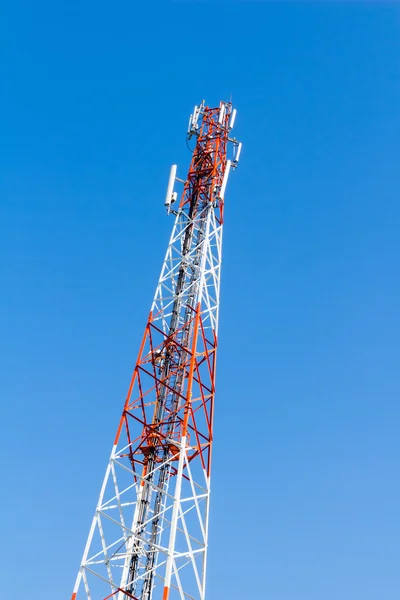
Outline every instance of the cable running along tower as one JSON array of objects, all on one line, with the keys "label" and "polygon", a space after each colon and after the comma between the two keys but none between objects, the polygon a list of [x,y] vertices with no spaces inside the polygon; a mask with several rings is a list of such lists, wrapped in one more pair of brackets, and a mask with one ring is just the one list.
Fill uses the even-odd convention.
[{"label": "cable running along tower", "polygon": [[[174,225],[109,460],[71,600],[205,600],[205,592],[211,457],[212,444],[224,199],[229,172],[237,166],[242,145],[230,136],[236,114],[230,103],[221,102],[217,108],[208,108],[203,102],[194,111],[189,120],[188,137],[196,142],[186,180],[176,178],[177,165],[172,165],[165,203],[168,214],[175,215]],[[181,197],[173,190],[177,182],[184,185]]]}]

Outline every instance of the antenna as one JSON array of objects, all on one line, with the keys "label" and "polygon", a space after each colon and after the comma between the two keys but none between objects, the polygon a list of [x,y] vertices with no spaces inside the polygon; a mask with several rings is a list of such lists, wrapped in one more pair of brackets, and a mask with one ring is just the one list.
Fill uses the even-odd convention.
[{"label": "antenna", "polygon": [[229,129],[232,129],[234,126],[234,124],[236,117],[237,110],[235,108],[232,112],[229,125]]},{"label": "antenna", "polygon": [[171,203],[174,201],[173,198],[173,191],[176,175],[177,169],[177,165],[175,164],[171,166],[169,178],[166,195],[165,200],[165,205],[167,209],[169,213]]},{"label": "antenna", "polygon": [[240,142],[235,146],[234,153],[234,167],[236,168],[237,165],[239,160],[242,148],[242,143]]},{"label": "antenna", "polygon": [[230,170],[231,168],[231,160],[227,160],[224,174],[220,192],[219,197],[222,199],[224,199],[225,190],[226,188]]},{"label": "antenna", "polygon": [[224,120],[225,112],[226,107],[224,103],[221,104],[221,105],[218,122],[222,125]]}]

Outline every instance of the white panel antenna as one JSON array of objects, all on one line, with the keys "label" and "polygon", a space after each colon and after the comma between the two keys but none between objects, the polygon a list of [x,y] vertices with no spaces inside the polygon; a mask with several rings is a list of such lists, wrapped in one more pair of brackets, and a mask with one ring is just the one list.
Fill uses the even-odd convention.
[{"label": "white panel antenna", "polygon": [[235,155],[234,162],[235,162],[237,166],[237,164],[239,160],[242,148],[242,143],[240,143],[236,146],[235,151]]},{"label": "white panel antenna", "polygon": [[165,206],[167,207],[168,213],[172,202],[173,203],[176,199],[177,198],[173,199],[174,194],[173,191],[176,175],[177,169],[177,165],[172,165],[171,167],[169,179],[167,189],[165,200]]},{"label": "white panel antenna", "polygon": [[222,125],[224,120],[225,112],[226,107],[224,103],[222,103],[220,110],[218,122]]},{"label": "white panel antenna", "polygon": [[232,112],[229,125],[229,129],[232,129],[234,126],[234,124],[236,117],[237,110],[235,108]]},{"label": "white panel antenna", "polygon": [[220,199],[224,199],[225,190],[226,188],[230,170],[231,168],[231,160],[227,160],[224,174],[220,192],[219,197]]}]

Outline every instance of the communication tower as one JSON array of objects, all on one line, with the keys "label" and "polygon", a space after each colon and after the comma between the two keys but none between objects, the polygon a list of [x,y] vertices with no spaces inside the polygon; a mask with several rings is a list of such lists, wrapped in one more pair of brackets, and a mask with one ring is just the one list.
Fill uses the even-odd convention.
[{"label": "communication tower", "polygon": [[[109,459],[71,600],[205,600],[205,594],[214,406],[224,202],[229,172],[237,167],[242,145],[230,136],[237,113],[230,102],[221,102],[217,108],[209,108],[203,101],[190,116],[187,136],[196,142],[186,179],[177,178],[177,166],[172,165],[165,200],[166,212],[175,216],[172,232]],[[177,183],[183,187],[178,201]]]}]

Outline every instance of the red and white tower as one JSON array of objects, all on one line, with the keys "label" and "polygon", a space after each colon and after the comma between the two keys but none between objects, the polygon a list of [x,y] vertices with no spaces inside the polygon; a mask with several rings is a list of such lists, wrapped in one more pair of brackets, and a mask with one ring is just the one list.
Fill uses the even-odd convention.
[{"label": "red and white tower", "polygon": [[[208,108],[203,101],[194,111],[189,120],[188,137],[197,140],[186,180],[176,178],[176,165],[172,166],[165,203],[168,214],[175,214],[173,229],[115,438],[71,600],[179,600],[205,600],[206,567],[215,384],[224,201],[229,172],[237,166],[242,145],[230,136],[236,114],[230,102],[221,102],[217,108]],[[176,182],[184,185],[180,201],[174,189]]]}]

